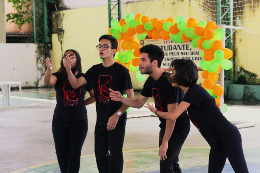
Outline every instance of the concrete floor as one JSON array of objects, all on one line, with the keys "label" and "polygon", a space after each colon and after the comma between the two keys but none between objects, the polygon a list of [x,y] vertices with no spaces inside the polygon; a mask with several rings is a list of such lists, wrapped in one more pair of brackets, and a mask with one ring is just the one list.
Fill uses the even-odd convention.
[{"label": "concrete floor", "polygon": [[[11,92],[10,106],[3,109],[2,102],[2,96],[0,96],[0,173],[18,172],[29,173],[50,173],[59,172],[59,168],[57,163],[51,129],[52,116],[55,105],[55,95],[53,89],[31,89],[29,90],[23,90],[23,100],[24,106],[20,106],[19,93],[15,91]],[[158,173],[159,168],[158,145],[159,120],[150,113],[146,108],[138,109],[131,108],[127,122],[124,149],[124,173]],[[251,106],[239,105],[229,105],[227,113],[225,115],[228,119],[238,126],[242,136],[244,152],[250,173],[260,173],[260,113],[260,107],[257,103],[253,105],[246,104]],[[194,126],[192,124],[190,133],[182,149],[180,156],[180,163],[183,173],[207,173],[209,146]],[[89,128],[86,140],[83,147],[80,173],[94,173],[98,172],[96,166],[94,152],[94,128],[96,117],[94,104],[87,106],[88,112]],[[234,172],[227,160],[223,173],[229,173]]]}]

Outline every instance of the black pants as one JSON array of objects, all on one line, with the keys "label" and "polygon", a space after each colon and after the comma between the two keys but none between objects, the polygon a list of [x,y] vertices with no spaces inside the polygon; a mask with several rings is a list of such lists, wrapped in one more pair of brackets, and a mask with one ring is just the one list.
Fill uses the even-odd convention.
[{"label": "black pants", "polygon": [[215,147],[210,149],[209,163],[208,172],[211,173],[221,173],[225,164],[226,160],[226,158],[228,158],[232,167],[235,172],[236,173],[248,173],[248,170],[246,162],[244,156],[242,146],[242,141],[240,133],[238,133],[228,140],[219,144]]},{"label": "black pants", "polygon": [[79,172],[80,164],[80,159],[82,147],[87,134],[88,128],[88,123],[87,119],[83,120],[74,122],[62,122],[53,120],[52,123],[52,129],[55,146],[56,152],[57,157],[61,172],[62,173],[77,173]]},{"label": "black pants", "polygon": [[[188,123],[185,128],[181,131],[173,131],[171,137],[168,142],[168,149],[166,153],[167,157],[167,159],[165,160],[161,160],[160,163],[160,173],[181,173],[181,170],[178,163],[179,159],[178,157],[181,150],[181,148],[186,139],[188,135],[190,130],[190,125],[188,120]],[[163,129],[161,129],[159,135],[159,147],[162,143],[162,142],[165,130]]]},{"label": "black pants", "polygon": [[107,122],[96,122],[95,131],[95,149],[96,161],[98,169],[100,173],[122,173],[123,169],[123,147],[125,132],[125,128],[126,122],[124,121],[119,121],[116,126],[117,127],[113,130],[107,130]]}]

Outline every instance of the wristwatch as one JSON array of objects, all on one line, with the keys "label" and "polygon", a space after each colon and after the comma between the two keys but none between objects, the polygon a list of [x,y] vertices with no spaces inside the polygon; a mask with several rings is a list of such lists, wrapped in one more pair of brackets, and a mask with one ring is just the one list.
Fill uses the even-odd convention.
[{"label": "wristwatch", "polygon": [[119,111],[118,110],[117,115],[121,116],[122,114],[123,113]]}]

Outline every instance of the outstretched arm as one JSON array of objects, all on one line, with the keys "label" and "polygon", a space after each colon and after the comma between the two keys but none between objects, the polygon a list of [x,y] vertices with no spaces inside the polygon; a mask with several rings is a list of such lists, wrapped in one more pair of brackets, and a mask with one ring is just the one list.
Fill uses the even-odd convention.
[{"label": "outstretched arm", "polygon": [[[168,148],[168,142],[171,136],[175,126],[176,120],[166,120],[166,124],[165,131],[163,138],[162,144],[160,145],[159,152],[160,159],[163,160],[167,159],[167,155],[166,155]],[[169,104],[167,105],[168,111],[168,112],[172,112],[176,109],[177,105],[177,101],[176,103]]]},{"label": "outstretched arm", "polygon": [[173,112],[165,112],[157,111],[155,107],[150,104],[146,104],[146,106],[145,107],[149,109],[152,112],[157,114],[155,115],[157,115],[167,120],[176,120],[190,105],[190,103],[182,101]]},{"label": "outstretched arm", "polygon": [[113,91],[112,89],[108,89],[110,90],[110,95],[111,99],[115,101],[119,101],[126,105],[130,107],[139,108],[141,108],[145,103],[148,99],[148,97],[145,97],[141,95],[138,96],[138,98],[132,98],[134,97],[130,98],[132,97],[128,98],[130,97],[127,98],[123,97],[119,91]]}]

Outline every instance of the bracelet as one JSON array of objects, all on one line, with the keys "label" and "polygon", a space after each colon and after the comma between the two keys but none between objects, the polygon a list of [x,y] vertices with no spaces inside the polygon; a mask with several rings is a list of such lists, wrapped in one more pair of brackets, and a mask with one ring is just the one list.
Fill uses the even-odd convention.
[{"label": "bracelet", "polygon": [[157,110],[154,112],[158,117],[157,112],[158,110]]}]

